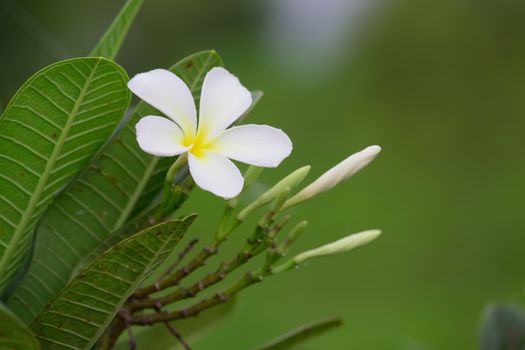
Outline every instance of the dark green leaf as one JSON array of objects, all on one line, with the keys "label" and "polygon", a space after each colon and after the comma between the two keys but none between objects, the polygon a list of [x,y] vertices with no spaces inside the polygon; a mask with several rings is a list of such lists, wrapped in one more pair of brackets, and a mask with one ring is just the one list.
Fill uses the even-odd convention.
[{"label": "dark green leaf", "polygon": [[338,327],[342,325],[342,320],[339,318],[328,318],[330,319],[321,320],[310,323],[295,329],[273,340],[256,349],[259,350],[280,350],[291,349],[298,344],[303,342],[315,336],[317,336],[330,330]]},{"label": "dark green leaf", "polygon": [[483,317],[480,338],[480,350],[521,350],[525,349],[525,307],[515,304],[497,304],[487,307]]},{"label": "dark green leaf", "polygon": [[79,171],[83,169],[112,134],[128,107],[130,94],[126,86],[128,78],[124,70],[113,62],[100,58],[77,58],[59,62],[45,68],[31,77],[14,96],[2,115],[0,124],[0,292],[7,286],[26,258],[37,221],[56,195]]},{"label": "dark green leaf", "polygon": [[[99,157],[79,179],[56,199],[38,228],[37,241],[32,265],[26,277],[9,301],[9,305],[25,322],[30,323],[48,302],[66,285],[77,265],[111,234],[119,230],[125,222],[147,206],[160,191],[165,173],[174,159],[153,157],[140,150],[136,141],[135,125],[143,116],[160,113],[147,104],[140,102],[129,122],[125,125],[117,137],[107,146]],[[171,70],[185,80],[196,97],[200,95],[200,90],[205,73],[212,67],[222,65],[219,56],[213,51],[206,51],[189,56],[175,65]]]},{"label": "dark green leaf", "polygon": [[110,26],[90,53],[90,56],[99,56],[111,59],[115,58],[133,21],[141,7],[144,1],[145,0],[128,0]]},{"label": "dark green leaf", "polygon": [[2,304],[0,304],[0,349],[19,350],[39,350],[40,346],[30,329],[9,310]]},{"label": "dark green leaf", "polygon": [[172,220],[149,228],[121,242],[107,251],[99,257],[74,279],[67,286],[37,317],[31,324],[31,328],[44,349],[90,349],[95,343],[123,304],[143,280],[154,271],[157,266],[162,263],[182,237],[196,216],[192,215],[182,220]]}]

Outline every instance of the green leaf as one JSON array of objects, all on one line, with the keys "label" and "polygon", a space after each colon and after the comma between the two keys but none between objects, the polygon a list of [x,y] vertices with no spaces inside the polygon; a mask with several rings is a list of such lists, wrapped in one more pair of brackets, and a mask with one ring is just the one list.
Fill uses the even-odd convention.
[{"label": "green leaf", "polygon": [[[162,188],[164,175],[174,158],[153,157],[140,150],[136,141],[135,124],[145,115],[160,113],[147,104],[140,102],[129,122],[123,127],[118,136],[106,147],[99,157],[79,179],[56,199],[39,226],[32,266],[25,278],[8,302],[12,310],[28,324],[42,309],[69,281],[77,265],[109,236],[121,228],[126,222],[149,204]],[[171,70],[180,76],[190,87],[195,96],[199,96],[205,73],[213,67],[221,65],[220,57],[213,51],[205,51],[190,56],[177,63]]]},{"label": "green leaf", "polygon": [[74,279],[67,286],[38,316],[30,326],[44,349],[90,349],[95,343],[123,304],[143,280],[153,272],[158,265],[162,263],[182,237],[196,216],[192,215],[182,220],[172,220],[149,228],[121,242],[107,251],[99,257]]},{"label": "green leaf", "polygon": [[59,62],[45,68],[34,75],[24,84],[9,103],[0,120],[0,291],[4,290],[23,263],[30,245],[33,231],[39,218],[59,191],[81,170],[86,166],[115,130],[130,102],[130,93],[126,86],[128,78],[124,70],[112,61],[100,58],[77,58]]},{"label": "green leaf", "polygon": [[[173,322],[171,322],[172,326],[178,331],[186,342],[191,344],[203,337],[232,314],[236,304],[237,299],[233,299],[204,312],[198,316]],[[135,335],[138,349],[146,349],[183,350],[180,343],[168,330],[164,324],[158,324],[148,327],[133,327],[133,331]],[[129,350],[129,339],[126,331],[116,345],[114,350]]]},{"label": "green leaf", "polygon": [[328,318],[330,319],[321,320],[301,326],[273,340],[256,349],[259,350],[278,350],[291,349],[297,345],[315,336],[317,336],[330,330],[338,327],[342,325],[342,320],[339,318]]},{"label": "green leaf", "polygon": [[0,349],[21,350],[39,350],[40,346],[30,329],[9,310],[2,304],[0,304]]},{"label": "green leaf", "polygon": [[480,350],[525,349],[525,307],[515,304],[497,304],[487,307],[483,317],[480,338]]},{"label": "green leaf", "polygon": [[145,0],[128,0],[110,26],[88,56],[99,56],[111,59],[115,58],[131,25],[142,5]]}]

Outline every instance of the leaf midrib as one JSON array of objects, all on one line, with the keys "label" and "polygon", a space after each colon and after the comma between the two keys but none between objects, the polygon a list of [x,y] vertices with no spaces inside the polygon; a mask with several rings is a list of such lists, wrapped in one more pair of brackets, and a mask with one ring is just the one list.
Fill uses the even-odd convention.
[{"label": "leaf midrib", "polygon": [[85,96],[86,92],[92,81],[95,73],[101,60],[97,60],[83,87],[80,92],[79,96],[75,102],[72,110],[68,117],[66,124],[54,148],[50,158],[45,166],[44,171],[38,182],[33,195],[30,200],[15,231],[10,243],[7,247],[0,261],[0,273],[4,273],[7,268],[12,256],[16,250],[19,242],[22,238],[23,234],[32,218],[32,215],[45,188],[51,173],[63,147],[66,139],[69,134],[71,127]]},{"label": "leaf midrib", "polygon": [[153,157],[144,174],[140,182],[137,184],[136,189],[119,217],[119,218],[113,227],[111,232],[113,232],[121,228],[121,227],[126,221],[133,210],[136,204],[140,198],[143,190],[146,186],[149,180],[150,175],[153,173],[159,160],[159,157]]}]

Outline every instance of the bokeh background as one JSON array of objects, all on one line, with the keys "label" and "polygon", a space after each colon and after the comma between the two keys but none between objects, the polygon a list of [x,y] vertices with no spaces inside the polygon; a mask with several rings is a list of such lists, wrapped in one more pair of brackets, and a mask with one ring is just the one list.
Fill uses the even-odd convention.
[{"label": "bokeh background", "polygon": [[[381,228],[385,234],[374,244],[349,254],[314,261],[295,272],[276,276],[244,292],[229,320],[196,344],[194,349],[249,349],[305,322],[332,315],[344,316],[345,326],[305,345],[303,349],[476,349],[479,318],[485,303],[519,294],[524,288],[525,199],[525,2],[509,0],[197,0],[147,0],[132,28],[117,61],[132,74],[153,68],[166,67],[195,50],[214,48],[221,54],[228,69],[238,75],[248,88],[264,90],[265,96],[250,117],[250,122],[267,123],[284,129],[294,139],[294,154],[278,169],[265,171],[256,187],[259,192],[298,166],[312,164],[309,182],[339,160],[371,144],[380,144],[384,151],[370,166],[339,188],[293,210],[295,222],[307,217],[310,228],[294,250],[300,251],[366,228]],[[4,106],[19,86],[36,70],[57,60],[86,54],[113,18],[124,1],[90,0],[1,0],[0,100]],[[219,218],[222,202],[207,193],[197,192],[185,209],[205,208],[191,233],[206,242]],[[227,245],[215,263],[236,250],[251,228],[248,224]]]}]

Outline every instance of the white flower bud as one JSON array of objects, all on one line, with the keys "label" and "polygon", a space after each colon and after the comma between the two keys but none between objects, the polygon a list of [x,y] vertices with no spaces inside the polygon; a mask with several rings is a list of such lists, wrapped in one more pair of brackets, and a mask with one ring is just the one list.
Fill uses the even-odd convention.
[{"label": "white flower bud", "polygon": [[326,172],[313,182],[287,201],[284,205],[282,209],[283,210],[329,190],[352,176],[371,162],[378,154],[381,150],[381,146],[373,145],[375,146],[370,146],[359,152],[353,154]]},{"label": "white flower bud", "polygon": [[353,234],[336,241],[305,252],[299,254],[292,259],[296,264],[300,264],[305,261],[312,258],[317,257],[345,252],[367,244],[374,240],[381,234],[381,230],[369,230],[354,234]]}]

